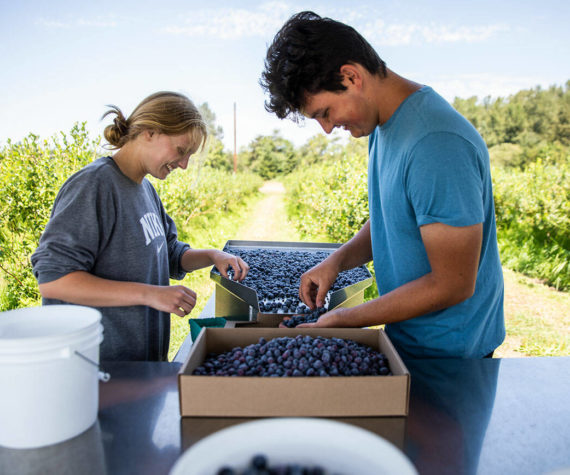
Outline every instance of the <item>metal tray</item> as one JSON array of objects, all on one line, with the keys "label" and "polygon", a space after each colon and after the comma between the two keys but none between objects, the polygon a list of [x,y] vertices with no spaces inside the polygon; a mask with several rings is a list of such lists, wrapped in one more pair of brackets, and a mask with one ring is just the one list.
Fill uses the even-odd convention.
[{"label": "metal tray", "polygon": [[[210,278],[216,282],[215,297],[215,316],[238,321],[258,321],[258,316],[275,315],[287,316],[293,314],[289,313],[269,314],[260,312],[259,299],[256,291],[252,288],[226,278],[215,272],[213,267],[210,273]],[[289,251],[325,251],[331,254],[343,244],[335,243],[319,243],[297,242],[228,240],[223,249],[231,254],[234,249],[246,250],[251,249],[267,249]],[[372,284],[373,280],[371,275],[365,266],[361,266],[366,270],[367,278],[330,294],[329,310],[340,306],[349,307],[363,303],[364,290]]]}]

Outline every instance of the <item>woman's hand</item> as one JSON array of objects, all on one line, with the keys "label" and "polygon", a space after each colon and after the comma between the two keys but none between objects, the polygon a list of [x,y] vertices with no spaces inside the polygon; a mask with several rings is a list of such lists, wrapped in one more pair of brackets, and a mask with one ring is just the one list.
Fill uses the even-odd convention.
[{"label": "woman's hand", "polygon": [[192,310],[196,304],[197,296],[193,290],[181,285],[174,286],[151,286],[149,292],[147,305],[157,310],[175,314],[181,317],[188,315]]},{"label": "woman's hand", "polygon": [[220,272],[222,276],[229,278],[228,274],[228,270],[232,269],[234,280],[241,282],[245,279],[249,271],[249,265],[239,257],[222,251],[215,251],[212,256],[213,263]]}]

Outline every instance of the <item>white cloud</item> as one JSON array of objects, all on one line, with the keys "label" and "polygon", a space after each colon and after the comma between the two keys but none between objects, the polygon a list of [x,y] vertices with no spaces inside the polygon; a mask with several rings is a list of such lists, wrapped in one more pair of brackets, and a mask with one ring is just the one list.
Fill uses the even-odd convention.
[{"label": "white cloud", "polygon": [[270,2],[261,5],[254,11],[243,9],[228,9],[223,11],[212,9],[202,10],[195,12],[187,19],[183,25],[176,25],[164,27],[162,31],[172,34],[191,36],[207,36],[225,39],[234,39],[246,37],[273,35],[282,25],[288,17],[290,7],[283,3],[275,2]]},{"label": "white cloud", "polygon": [[415,23],[403,24],[388,24],[380,19],[364,25],[362,31],[365,37],[376,43],[384,45],[393,46],[408,45],[414,43],[455,43],[459,42],[472,43],[484,41],[503,31],[507,31],[510,29],[507,25],[499,24],[480,26],[463,26],[453,27],[445,25],[429,24],[431,25],[423,25]]}]

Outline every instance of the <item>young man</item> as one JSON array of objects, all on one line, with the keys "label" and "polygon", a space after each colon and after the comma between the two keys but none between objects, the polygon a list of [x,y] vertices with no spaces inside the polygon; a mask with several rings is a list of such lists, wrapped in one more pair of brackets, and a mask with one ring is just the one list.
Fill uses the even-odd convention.
[{"label": "young man", "polygon": [[312,308],[323,305],[326,294],[340,272],[373,260],[380,297],[350,309],[337,309],[324,314],[312,327],[363,327],[385,323],[387,333],[403,356],[475,358],[489,356],[504,339],[503,292],[502,270],[498,252],[489,159],[486,144],[471,124],[430,88],[401,77],[389,69],[365,39],[351,27],[311,12],[302,12],[290,18],[277,34],[268,50],[261,85],[270,94],[265,108],[280,118],[303,116],[317,120],[327,134],[341,126],[355,137],[369,136],[369,166],[368,175],[370,219],[355,236],[327,258],[302,276],[299,294],[302,300]]}]

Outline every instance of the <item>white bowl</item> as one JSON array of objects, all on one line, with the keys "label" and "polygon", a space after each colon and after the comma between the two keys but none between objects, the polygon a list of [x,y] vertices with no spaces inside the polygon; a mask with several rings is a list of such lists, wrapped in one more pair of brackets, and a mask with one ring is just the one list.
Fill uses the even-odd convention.
[{"label": "white bowl", "polygon": [[270,466],[289,464],[293,463],[313,467],[317,465],[334,474],[379,475],[383,474],[414,475],[418,473],[407,457],[396,447],[381,437],[368,431],[349,424],[324,419],[308,418],[273,418],[244,423],[221,430],[201,440],[187,450],[178,460],[169,475],[212,475],[225,465],[241,471],[248,466],[253,456],[260,453],[268,457]]}]

